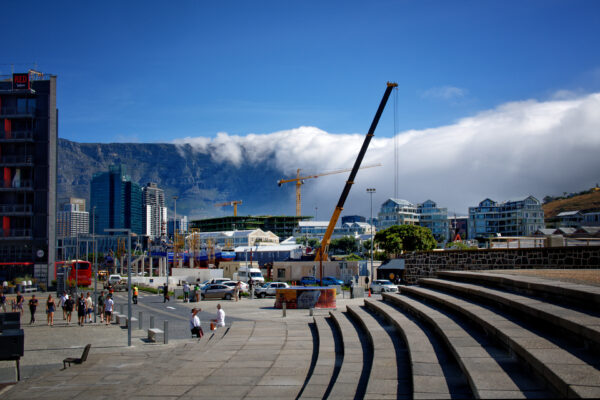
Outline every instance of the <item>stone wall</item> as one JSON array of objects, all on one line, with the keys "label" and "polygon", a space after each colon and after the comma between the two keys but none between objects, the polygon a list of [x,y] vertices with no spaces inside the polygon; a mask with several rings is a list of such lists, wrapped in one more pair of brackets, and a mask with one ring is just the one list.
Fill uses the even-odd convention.
[{"label": "stone wall", "polygon": [[405,273],[404,277],[408,284],[415,284],[419,278],[434,277],[439,270],[475,270],[498,269],[527,269],[542,268],[573,269],[600,268],[600,246],[594,246],[582,247],[565,247],[543,248],[469,250],[417,252],[408,253],[401,256],[405,261]]}]

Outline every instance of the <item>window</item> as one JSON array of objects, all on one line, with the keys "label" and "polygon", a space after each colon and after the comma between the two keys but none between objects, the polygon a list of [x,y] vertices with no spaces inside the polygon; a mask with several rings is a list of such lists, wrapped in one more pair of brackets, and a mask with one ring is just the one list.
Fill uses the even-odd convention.
[{"label": "window", "polygon": [[285,275],[286,270],[282,268],[278,268],[277,271],[277,278],[280,279],[284,279],[286,274]]}]

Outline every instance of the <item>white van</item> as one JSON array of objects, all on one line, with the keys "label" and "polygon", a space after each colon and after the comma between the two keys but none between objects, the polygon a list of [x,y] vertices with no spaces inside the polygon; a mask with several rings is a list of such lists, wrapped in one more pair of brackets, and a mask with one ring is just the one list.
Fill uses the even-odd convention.
[{"label": "white van", "polygon": [[237,273],[237,279],[243,282],[249,282],[250,279],[252,279],[253,283],[257,284],[258,283],[264,283],[264,278],[259,268],[254,268],[248,267],[242,266],[244,267],[240,267]]}]

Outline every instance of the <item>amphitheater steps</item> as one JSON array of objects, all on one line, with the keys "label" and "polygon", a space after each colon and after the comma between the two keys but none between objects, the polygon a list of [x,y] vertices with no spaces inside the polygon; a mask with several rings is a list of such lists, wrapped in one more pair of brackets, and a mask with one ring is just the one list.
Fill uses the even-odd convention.
[{"label": "amphitheater steps", "polygon": [[365,306],[379,314],[395,326],[397,334],[401,336],[407,346],[409,352],[412,374],[413,398],[430,399],[455,398],[471,398],[473,395],[462,372],[449,353],[443,349],[441,344],[431,332],[424,329],[411,318],[396,308],[382,301],[365,300]]},{"label": "amphitheater steps", "polygon": [[460,366],[468,381],[474,396],[478,398],[515,398],[538,397],[552,397],[552,393],[545,389],[544,384],[528,378],[514,362],[510,355],[462,325],[446,314],[421,302],[403,295],[396,295],[384,294],[384,300],[414,314],[428,323],[442,339]]},{"label": "amphitheater steps", "polygon": [[[600,397],[600,371],[587,362],[549,340],[509,319],[504,316],[489,309],[455,296],[420,287],[403,287],[401,292],[450,310],[456,315],[467,319],[496,338],[521,359],[530,368],[538,373],[556,392],[559,397]],[[395,300],[395,296],[384,296],[391,301]],[[405,297],[396,295],[399,299]]]},{"label": "amphitheater steps", "polygon": [[440,278],[478,284],[498,288],[531,296],[539,297],[545,301],[565,306],[570,305],[582,308],[594,315],[599,316],[600,304],[600,287],[575,283],[552,280],[530,276],[495,273],[460,271],[439,271],[436,275]]},{"label": "amphitheater steps", "polygon": [[570,335],[574,335],[593,344],[596,348],[600,348],[600,318],[578,311],[545,302],[541,300],[495,289],[492,289],[469,283],[456,282],[440,279],[421,279],[418,285],[456,294],[462,297],[466,297],[478,301],[484,301],[488,304],[500,305],[517,313],[522,314],[529,318],[538,320],[554,328],[566,330]]},{"label": "amphitheater steps", "polygon": [[365,339],[361,340],[361,336],[354,324],[347,314],[339,311],[331,311],[330,316],[340,334],[340,339],[342,343],[343,355],[343,361],[338,376],[334,383],[328,398],[338,400],[353,398],[361,400],[364,396],[372,361],[372,354]]},{"label": "amphitheater steps", "polygon": [[411,398],[413,393],[410,367],[407,349],[403,347],[394,331],[393,327],[384,323],[362,307],[347,305],[348,314],[356,320],[366,334],[373,350],[373,357],[364,399],[386,399]]},{"label": "amphitheater steps", "polygon": [[300,399],[326,399],[336,378],[336,345],[333,331],[326,317],[322,316],[315,316],[314,320],[318,335],[318,357],[314,368],[310,377],[301,394]]}]

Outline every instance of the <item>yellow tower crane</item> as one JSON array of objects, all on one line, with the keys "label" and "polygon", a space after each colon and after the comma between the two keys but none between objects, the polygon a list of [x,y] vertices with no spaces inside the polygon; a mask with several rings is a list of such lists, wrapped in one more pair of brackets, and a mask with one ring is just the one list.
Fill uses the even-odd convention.
[{"label": "yellow tower crane", "polygon": [[237,208],[238,204],[242,204],[242,203],[241,199],[240,201],[229,201],[215,204],[215,207],[232,206],[234,207],[234,216],[237,216]]},{"label": "yellow tower crane", "polygon": [[[341,173],[351,171],[351,168],[343,169],[311,175],[303,176],[301,178],[300,173],[301,169],[297,170],[297,178],[283,179],[277,181],[278,186],[282,186],[282,184],[292,182],[296,182],[296,216],[301,216],[301,186],[305,183],[304,180],[328,175]],[[372,168],[381,166],[382,164],[378,163],[378,164],[369,165],[361,167],[360,169]]]}]

